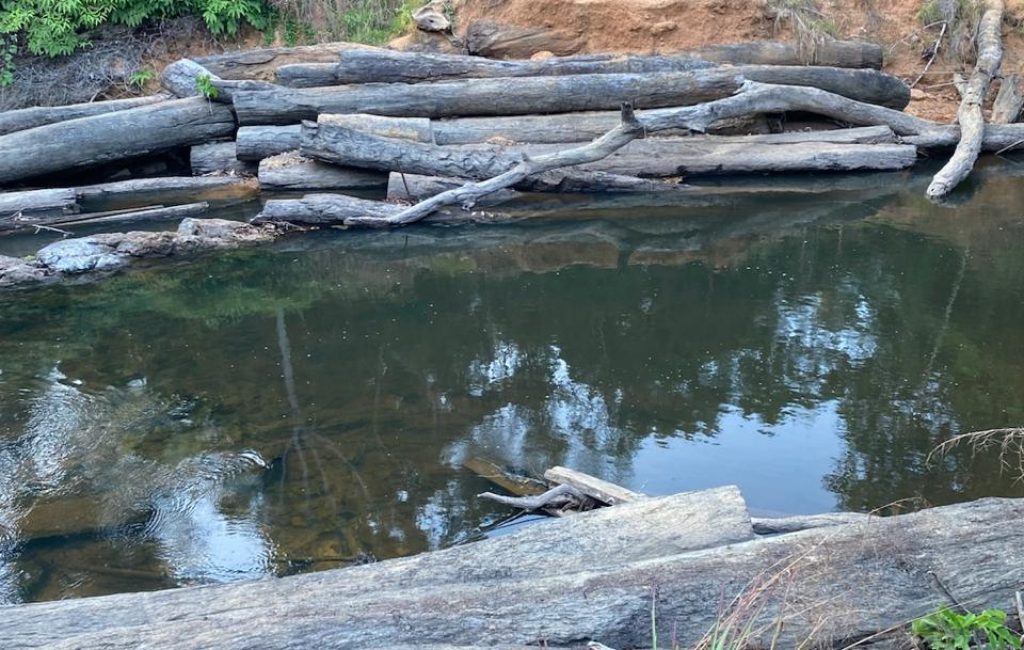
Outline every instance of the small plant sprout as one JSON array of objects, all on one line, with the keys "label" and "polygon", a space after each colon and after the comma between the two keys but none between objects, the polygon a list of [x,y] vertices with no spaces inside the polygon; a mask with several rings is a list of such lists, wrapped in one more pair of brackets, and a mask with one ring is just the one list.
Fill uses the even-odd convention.
[{"label": "small plant sprout", "polygon": [[1007,613],[997,609],[988,609],[977,614],[966,612],[961,614],[945,607],[937,612],[918,619],[912,622],[911,628],[914,635],[921,638],[929,650],[968,650],[972,647],[977,647],[976,640],[990,650],[1020,650],[1022,646],[1021,638],[1006,626]]}]

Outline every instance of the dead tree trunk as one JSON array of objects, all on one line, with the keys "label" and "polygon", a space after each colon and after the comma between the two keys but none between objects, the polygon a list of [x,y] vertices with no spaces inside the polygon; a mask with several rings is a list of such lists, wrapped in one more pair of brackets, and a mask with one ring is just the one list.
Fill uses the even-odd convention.
[{"label": "dead tree trunk", "polygon": [[85,103],[54,107],[36,107],[0,112],[0,136],[6,134],[54,123],[96,115],[126,110],[165,101],[168,97],[163,94],[143,97]]},{"label": "dead tree trunk", "polygon": [[284,154],[264,159],[260,162],[258,175],[261,187],[265,190],[286,191],[336,190],[355,189],[371,189],[385,187],[387,183],[387,173],[340,167],[308,159],[295,154]]},{"label": "dead tree trunk", "polygon": [[196,98],[162,102],[147,106],[57,123],[0,136],[0,184],[6,184],[50,173],[79,168],[152,154],[232,136],[235,128],[234,118],[230,107]]},{"label": "dead tree trunk", "polygon": [[1022,92],[1020,75],[1015,73],[1005,75],[1001,81],[999,90],[992,109],[991,124],[1010,124],[1016,122],[1024,104],[1024,92]]},{"label": "dead tree trunk", "polygon": [[336,42],[309,46],[270,48],[237,51],[203,57],[197,57],[193,59],[212,73],[224,79],[273,81],[277,68],[284,65],[300,63],[336,63],[341,53],[353,49],[374,49],[370,46],[343,42]]},{"label": "dead tree trunk", "polygon": [[249,161],[241,161],[236,156],[236,142],[220,142],[193,146],[190,152],[190,164],[193,175],[224,174],[232,174],[240,176],[251,176],[256,174],[257,168],[256,163]]},{"label": "dead tree trunk", "polygon": [[[340,64],[304,64],[279,68],[278,76],[283,85],[303,88],[344,84],[359,84],[380,82],[413,83],[451,79],[557,76],[588,74],[649,74],[669,72],[686,72],[713,67],[711,63],[684,56],[628,56],[594,55],[538,60],[501,61],[466,56],[398,52],[385,50],[354,50],[342,54]],[[897,78],[879,71],[807,66],[743,65],[725,68],[753,81],[792,85],[809,85],[865,102],[901,109],[909,103],[910,87]]]},{"label": "dead tree trunk", "polygon": [[285,124],[311,119],[322,113],[367,113],[403,117],[450,117],[484,115],[514,115],[610,109],[625,98],[637,102],[645,108],[690,105],[730,96],[742,87],[744,73],[755,81],[821,88],[852,99],[902,108],[909,100],[909,89],[901,80],[874,71],[808,67],[746,66],[733,68],[724,66],[683,72],[632,74],[568,75],[548,77],[521,77],[513,83],[503,79],[459,79],[426,84],[376,84],[298,89],[270,86],[260,89],[235,88],[232,92],[240,124]]},{"label": "dead tree trunk", "polygon": [[297,124],[284,126],[255,126],[239,127],[236,136],[236,156],[239,160],[256,161],[290,151],[298,151],[299,145],[301,126]]},{"label": "dead tree trunk", "polygon": [[[789,134],[779,144],[745,141],[733,144],[730,139],[674,138],[638,140],[587,164],[581,163],[583,170],[644,177],[671,177],[695,174],[714,174],[846,170],[889,170],[906,168],[916,161],[916,147],[896,144],[840,145],[813,141],[813,134]],[[547,156],[566,145],[481,144],[445,146],[378,136],[323,119],[319,124],[304,123],[301,151],[305,156],[343,166],[418,174],[483,179],[503,174],[525,157]]]},{"label": "dead tree trunk", "polygon": [[926,192],[928,198],[937,199],[949,193],[969,175],[982,149],[985,130],[985,124],[982,108],[990,83],[999,70],[1002,58],[1001,26],[1004,9],[1003,0],[987,0],[980,24],[977,38],[978,48],[978,59],[973,73],[968,83],[958,111],[958,120],[960,127],[960,139],[952,158],[934,177]]}]

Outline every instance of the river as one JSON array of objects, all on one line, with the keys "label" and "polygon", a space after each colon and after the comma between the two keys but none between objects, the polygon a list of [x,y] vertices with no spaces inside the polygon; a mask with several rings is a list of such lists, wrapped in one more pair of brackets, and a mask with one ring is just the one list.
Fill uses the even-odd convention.
[{"label": "river", "polygon": [[[455,228],[417,227],[395,232],[329,232],[291,238],[275,246],[135,270],[103,281],[0,294],[0,604],[86,596],[319,570],[435,549],[531,524],[474,495],[492,487],[462,465],[478,456],[530,474],[561,464],[655,495],[737,483],[757,515],[845,510],[890,512],[996,495],[1024,496],[1014,467],[1003,468],[997,449],[928,457],[935,445],[957,433],[1024,423],[1024,185],[1015,174],[1019,163],[987,161],[953,208],[933,206],[921,198],[927,172],[846,178],[832,191],[801,191],[831,179],[760,180],[763,190],[702,205],[643,208],[612,203],[525,223]],[[35,240],[8,238],[0,247],[36,246]]]}]

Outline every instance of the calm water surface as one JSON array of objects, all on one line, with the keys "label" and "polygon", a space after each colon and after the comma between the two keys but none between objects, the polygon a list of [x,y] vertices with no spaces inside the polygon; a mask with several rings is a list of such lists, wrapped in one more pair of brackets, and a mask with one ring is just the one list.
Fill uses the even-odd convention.
[{"label": "calm water surface", "polygon": [[839,192],[765,194],[703,206],[645,209],[611,204],[529,224],[451,229],[422,227],[395,233],[333,233],[290,240],[281,246],[135,272],[98,283],[0,295],[0,604],[296,573],[419,552],[509,530],[507,509],[474,498],[489,485],[462,465],[477,456],[529,473],[564,464],[654,495],[738,483],[754,512],[766,514],[875,509],[894,502],[940,504],[993,495],[1024,495],[1024,489],[992,454],[957,453],[928,463],[928,450],[957,432],[1024,424],[1024,184],[1006,168],[988,169],[952,209],[923,202],[923,176],[851,177]]}]

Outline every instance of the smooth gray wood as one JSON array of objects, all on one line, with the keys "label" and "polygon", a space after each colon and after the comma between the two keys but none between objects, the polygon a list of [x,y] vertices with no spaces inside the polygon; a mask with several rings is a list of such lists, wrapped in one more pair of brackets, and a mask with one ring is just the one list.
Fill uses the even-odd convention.
[{"label": "smooth gray wood", "polygon": [[[683,175],[844,170],[886,170],[906,168],[916,162],[916,148],[909,145],[884,144],[870,145],[841,145],[806,142],[771,144],[752,142],[729,143],[727,138],[708,140],[688,138],[653,138],[631,142],[602,160],[582,165],[581,170],[647,177],[671,177]],[[550,154],[571,145],[478,144],[445,146],[382,137],[328,122],[303,124],[300,150],[304,156],[342,166],[436,176],[488,179],[508,171],[526,155]]]},{"label": "smooth gray wood", "polygon": [[190,151],[190,164],[193,175],[222,174],[233,174],[241,176],[251,176],[257,173],[257,164],[251,161],[241,161],[236,156],[236,147],[235,142],[220,142],[193,146]]},{"label": "smooth gray wood", "polygon": [[1024,92],[1022,92],[1020,75],[1012,73],[1002,77],[999,89],[992,108],[991,123],[996,124],[1008,124],[1016,122],[1024,105]]},{"label": "smooth gray wood", "polygon": [[0,135],[2,135],[58,122],[145,106],[167,100],[168,96],[160,94],[151,96],[50,107],[36,107],[0,112]]},{"label": "smooth gray wood", "polygon": [[[547,143],[581,142],[599,137],[618,124],[620,117],[617,111],[543,115],[461,118],[427,121],[420,118],[383,118],[361,114],[338,115],[324,114],[317,119],[319,124],[346,126],[377,135],[445,145],[452,144],[469,144],[499,141],[542,144]],[[844,129],[834,129],[768,134],[713,136],[707,141],[736,142],[755,142],[779,144],[801,142],[830,142],[840,144],[890,143],[895,141],[895,135],[889,127],[883,125]],[[297,126],[279,127],[242,127],[239,131],[240,136],[249,129],[266,130],[266,135],[259,134],[261,139],[289,138],[293,132],[297,138],[300,130]],[[686,129],[661,130],[656,135],[688,134]],[[657,110],[638,113],[640,117],[658,114]]]},{"label": "smooth gray wood", "polygon": [[0,136],[0,185],[46,174],[92,166],[161,152],[230,136],[236,127],[230,107],[196,98],[165,101],[141,107],[56,123]]},{"label": "smooth gray wood", "polygon": [[1003,54],[1001,30],[1004,8],[1004,0],[986,0],[982,4],[984,11],[979,22],[976,40],[978,53],[975,67],[963,93],[962,100],[958,110],[957,120],[960,127],[960,138],[952,157],[935,175],[926,191],[926,196],[932,199],[939,199],[947,195],[969,175],[982,149],[986,130],[982,106],[992,80],[1000,68]]},{"label": "smooth gray wood", "polygon": [[441,117],[569,112],[583,110],[616,110],[621,101],[634,100],[644,108],[693,104],[730,95],[738,89],[742,81],[738,75],[716,69],[681,73],[598,75],[572,75],[553,77],[527,77],[514,80],[490,79],[453,80],[426,84],[375,84],[299,89],[279,87],[263,90],[240,90],[234,93],[234,104],[240,125],[269,124],[286,124],[315,119],[321,113],[366,113],[403,117]]},{"label": "smooth gray wood", "polygon": [[448,79],[471,78],[519,77],[588,74],[675,72],[712,67],[712,63],[686,56],[657,56],[599,54],[552,58],[541,60],[498,60],[475,56],[405,52],[388,50],[352,50],[341,53],[339,62],[324,64],[295,64],[279,68],[277,75],[280,84],[293,87],[312,87],[320,85],[355,84],[380,82],[397,83],[415,83]]},{"label": "smooth gray wood", "polygon": [[198,85],[199,79],[205,76],[210,82],[219,81],[219,77],[201,65],[190,59],[181,59],[166,66],[160,76],[160,83],[163,88],[172,94],[180,98],[192,97],[201,95]]},{"label": "smooth gray wood", "polygon": [[739,65],[745,64],[756,65],[815,65],[835,67],[882,69],[884,61],[884,50],[879,44],[860,41],[847,41],[826,39],[808,46],[792,42],[766,41],[755,41],[743,43],[710,45],[689,51],[692,56],[709,61]]},{"label": "smooth gray wood", "polygon": [[550,482],[562,485],[569,485],[590,497],[598,500],[608,505],[616,505],[647,498],[647,496],[587,474],[566,467],[556,466],[545,471],[544,478]]},{"label": "smooth gray wood", "polygon": [[373,189],[385,187],[387,183],[387,173],[340,167],[311,160],[296,155],[287,154],[269,158],[260,161],[258,175],[261,187],[268,191],[297,191],[320,190],[366,189]]},{"label": "smooth gray wood", "polygon": [[[658,637],[692,648],[721,615],[722,602],[746,592],[753,604],[742,616],[766,645],[776,632],[775,617],[784,616],[776,647],[839,646],[894,628],[948,603],[934,589],[933,573],[972,611],[1006,604],[1020,585],[1019,524],[1024,512],[1020,499],[989,499],[852,525],[821,528],[693,550],[665,549],[663,539],[686,545],[691,530],[701,530],[693,515],[713,524],[716,518],[697,514],[623,518],[624,509],[649,507],[652,499],[554,521],[517,534],[428,555],[278,580],[0,608],[11,648],[37,647],[118,650],[124,648],[374,648],[401,644],[460,643],[500,646],[528,643],[571,646],[596,638],[612,647],[651,647],[652,606]],[[604,516],[613,520],[598,532],[589,522]],[[636,545],[654,555],[637,560]]]},{"label": "smooth gray wood", "polygon": [[236,156],[239,160],[252,161],[257,161],[286,152],[298,150],[301,128],[299,124],[281,126],[244,126],[239,128],[236,135]]},{"label": "smooth gray wood", "polygon": [[[340,63],[285,66],[278,70],[279,83],[293,87],[311,87],[341,84],[360,84],[380,82],[415,83],[448,79],[533,77],[558,75],[684,72],[710,67],[715,64],[684,56],[593,55],[533,60],[500,61],[468,56],[396,52],[384,50],[354,50],[342,54]],[[728,69],[755,81],[793,85],[809,85],[865,102],[901,109],[909,103],[910,87],[894,76],[871,69],[851,69],[813,66],[743,65]]]},{"label": "smooth gray wood", "polygon": [[8,229],[15,226],[21,219],[42,216],[49,217],[76,214],[79,210],[76,193],[73,189],[63,188],[0,193],[0,230]]}]

